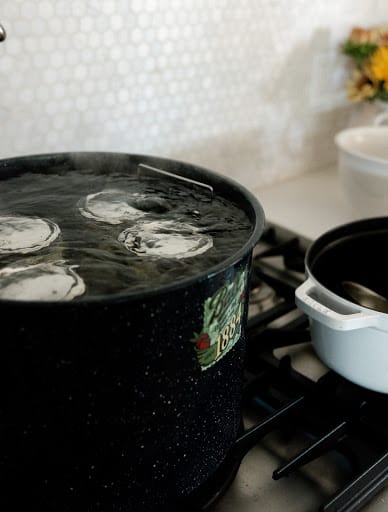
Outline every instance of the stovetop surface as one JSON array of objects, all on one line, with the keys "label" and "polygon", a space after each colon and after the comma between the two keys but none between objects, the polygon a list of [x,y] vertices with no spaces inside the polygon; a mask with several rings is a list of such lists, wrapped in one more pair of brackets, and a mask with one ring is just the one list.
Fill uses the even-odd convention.
[{"label": "stovetop surface", "polygon": [[[294,306],[294,289],[304,280],[304,254],[310,242],[276,226],[269,226],[254,254],[247,339],[247,388],[251,388],[244,407],[244,427],[248,429],[274,415],[276,410],[300,399],[301,394],[307,401],[307,420],[299,421],[294,415],[262,437],[243,459],[235,479],[224,495],[210,510],[217,512],[249,512],[266,511],[311,512],[320,510],[324,512],[384,512],[388,511],[388,458],[379,459],[388,449],[386,410],[388,403],[388,396],[366,391],[335,375],[316,357],[310,340],[307,320]],[[314,461],[309,452],[311,445],[319,455]],[[366,484],[363,475],[366,469],[373,484]],[[300,452],[305,464],[294,462]],[[327,398],[331,393],[337,401],[333,405]],[[273,386],[273,372],[281,384]],[[354,496],[350,499],[346,491],[350,486]],[[377,425],[369,427],[370,417]],[[379,431],[382,422],[385,429],[383,433]],[[344,495],[334,499],[342,490]]]},{"label": "stovetop surface", "polygon": [[[329,502],[339,489],[347,484],[353,477],[353,470],[346,457],[335,451],[330,451],[316,460],[297,470],[289,476],[276,481],[272,477],[274,470],[305,448],[311,440],[303,431],[297,429],[291,433],[286,431],[276,431],[269,434],[248,453],[243,460],[238,473],[232,485],[224,496],[214,508],[214,512],[255,512],[262,510],[268,512],[278,512],[286,510],[290,512],[317,512],[323,504]],[[310,344],[301,344],[293,347],[292,351],[299,367],[310,367],[311,375],[319,368],[323,367],[313,352]],[[388,508],[388,488],[378,493],[373,499],[359,510],[366,512],[386,512]],[[247,417],[248,426],[254,422],[255,418]]]}]

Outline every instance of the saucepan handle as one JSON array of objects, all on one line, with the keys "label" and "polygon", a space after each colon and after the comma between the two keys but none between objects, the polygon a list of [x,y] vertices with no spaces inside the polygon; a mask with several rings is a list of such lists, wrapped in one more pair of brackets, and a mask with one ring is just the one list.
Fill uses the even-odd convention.
[{"label": "saucepan handle", "polygon": [[309,277],[304,283],[297,288],[295,294],[297,306],[310,317],[315,320],[335,330],[352,330],[369,327],[377,326],[380,319],[378,313],[360,311],[352,312],[348,314],[341,313],[335,310],[333,306],[329,306],[319,301],[317,293],[317,287]]}]

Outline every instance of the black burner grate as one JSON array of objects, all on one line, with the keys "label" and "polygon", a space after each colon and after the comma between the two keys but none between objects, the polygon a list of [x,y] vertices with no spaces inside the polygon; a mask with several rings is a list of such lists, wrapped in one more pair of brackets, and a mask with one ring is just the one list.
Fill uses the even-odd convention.
[{"label": "black burner grate", "polygon": [[[257,280],[272,286],[283,301],[262,314],[250,318],[248,329],[247,370],[249,375],[247,387],[252,402],[264,408],[273,407],[272,415],[254,428],[260,430],[262,424],[267,428],[272,419],[277,427],[282,421],[289,426],[291,422],[310,434],[313,440],[306,448],[273,472],[273,479],[280,479],[331,450],[337,450],[347,457],[353,468],[353,479],[327,503],[321,506],[321,510],[326,512],[359,510],[379,491],[388,484],[388,396],[366,390],[347,381],[330,370],[315,383],[293,369],[291,358],[287,355],[279,360],[273,356],[273,349],[310,341],[308,322],[304,315],[296,316],[278,328],[267,324],[294,310],[294,291],[303,278],[303,263],[308,241],[276,227],[270,227],[263,238],[264,249],[258,251],[253,263],[253,286]],[[281,257],[281,263],[270,263],[275,257]]]}]

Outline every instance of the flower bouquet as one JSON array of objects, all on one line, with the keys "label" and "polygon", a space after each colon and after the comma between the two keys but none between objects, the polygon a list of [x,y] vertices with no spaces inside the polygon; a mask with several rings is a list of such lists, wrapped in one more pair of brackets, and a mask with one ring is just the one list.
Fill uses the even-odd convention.
[{"label": "flower bouquet", "polygon": [[348,98],[353,101],[372,100],[380,100],[388,102],[388,27],[379,27],[374,29],[353,28],[349,38],[343,46],[343,52],[347,55],[352,58],[354,66],[352,78],[347,85],[347,90]]}]

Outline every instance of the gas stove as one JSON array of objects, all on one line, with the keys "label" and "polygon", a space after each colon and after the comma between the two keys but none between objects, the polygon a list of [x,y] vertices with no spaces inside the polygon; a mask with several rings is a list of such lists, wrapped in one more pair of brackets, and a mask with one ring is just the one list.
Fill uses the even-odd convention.
[{"label": "gas stove", "polygon": [[191,505],[194,510],[221,512],[281,511],[296,512],[353,512],[359,510],[367,512],[382,512],[388,509],[388,422],[387,417],[388,395],[369,391],[347,381],[323,365],[316,356],[311,345],[308,320],[295,306],[294,295],[296,287],[304,281],[304,257],[309,241],[275,225],[270,225],[255,250],[253,260],[247,334],[247,352],[245,368],[245,387],[243,405],[243,425],[241,435],[218,473],[197,496],[192,496]]}]

